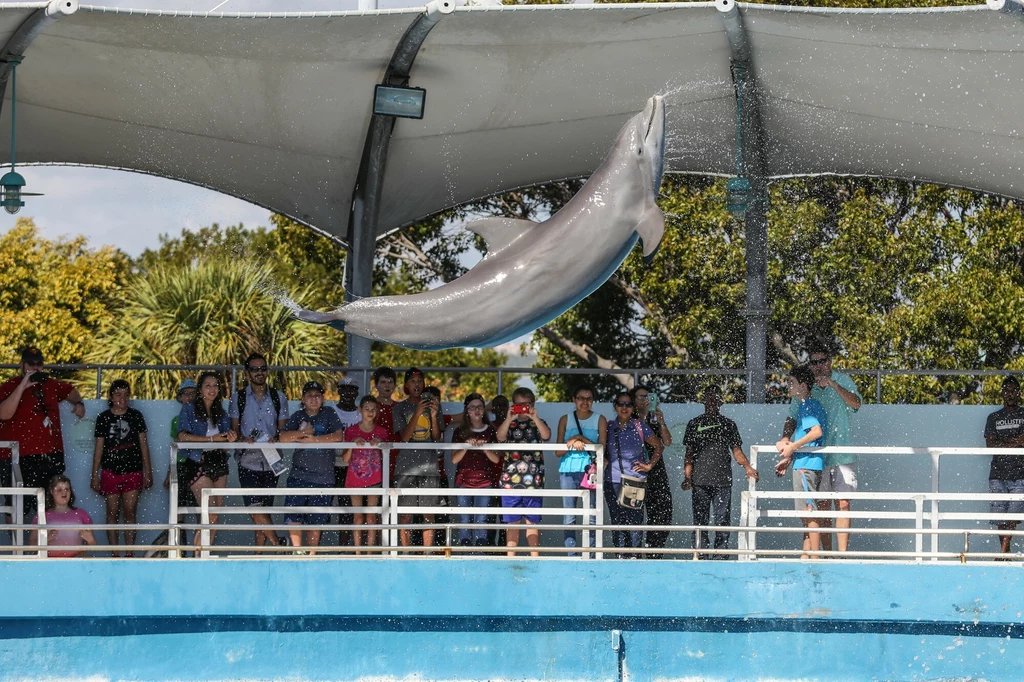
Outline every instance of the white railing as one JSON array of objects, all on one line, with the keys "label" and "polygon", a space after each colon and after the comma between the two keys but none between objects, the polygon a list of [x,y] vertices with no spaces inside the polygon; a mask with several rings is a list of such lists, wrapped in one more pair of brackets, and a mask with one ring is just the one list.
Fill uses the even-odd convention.
[{"label": "white railing", "polygon": [[[758,491],[756,482],[748,478],[748,490],[741,495],[739,547],[750,551],[744,555],[750,559],[756,556],[756,534],[765,530],[756,525],[761,518],[800,518],[913,520],[916,550],[921,557],[924,534],[931,536],[931,554],[936,555],[939,549],[940,525],[943,520],[1002,521],[1024,522],[1024,514],[995,514],[987,512],[940,512],[940,502],[965,502],[1022,501],[1024,495],[984,493],[941,493],[940,488],[942,458],[953,456],[986,456],[1001,455],[1024,456],[1024,448],[940,447],[831,446],[800,449],[799,453],[842,454],[870,456],[929,457],[931,464],[930,492],[835,492]],[[853,510],[845,512],[837,510],[803,511],[791,510],[760,510],[758,500],[779,499],[795,500],[804,498],[819,500],[866,500],[914,503],[914,512]],[[775,445],[753,445],[750,449],[750,465],[757,470],[760,454],[778,454]],[[819,529],[823,532],[849,532],[844,529]],[[984,534],[974,529],[973,534]],[[926,501],[930,508],[925,510]],[[1011,534],[1002,530],[1003,535]]]},{"label": "white railing", "polygon": [[[584,450],[595,454],[597,465],[597,490],[565,490],[554,488],[535,489],[403,488],[391,487],[389,474],[392,451],[407,449],[447,451],[475,449],[499,452],[512,451],[566,451],[565,445],[541,443],[518,444],[498,443],[477,446],[455,443],[382,443],[378,445],[347,443],[267,443],[253,444],[236,442],[232,443],[173,443],[170,449],[170,504],[169,525],[177,525],[179,514],[199,514],[201,519],[200,542],[205,548],[201,555],[209,557],[210,530],[217,528],[209,524],[211,497],[233,497],[245,495],[275,496],[293,494],[343,496],[381,496],[382,504],[376,507],[331,506],[325,507],[215,507],[213,514],[245,515],[295,512],[300,513],[379,513],[388,520],[387,546],[395,556],[399,546],[398,514],[472,514],[483,508],[450,506],[444,507],[401,506],[398,501],[401,496],[440,496],[466,495],[500,497],[506,496],[552,498],[577,497],[581,499],[581,506],[571,510],[562,507],[530,508],[528,514],[544,516],[581,516],[580,532],[584,550],[589,548],[589,531],[595,530],[592,518],[598,527],[604,523],[604,447],[600,445],[586,445]],[[266,489],[208,488],[201,491],[200,507],[177,507],[178,485],[176,463],[179,450],[217,450],[238,451],[273,448],[276,452],[305,449],[342,451],[348,449],[379,449],[382,454],[382,487],[352,489],[341,487],[317,488],[272,488]],[[172,556],[177,556],[178,533],[171,533],[170,541]],[[596,533],[595,544],[599,549],[603,543],[602,533]],[[591,509],[587,501],[591,493],[595,495],[596,505]],[[487,515],[503,514],[501,507],[489,511]],[[303,525],[302,530],[315,530],[322,527]],[[353,526],[351,530],[370,529],[367,525]],[[524,529],[514,524],[507,524],[505,528]]]},{"label": "white railing", "polygon": [[[10,449],[13,455],[10,462],[11,472],[11,486],[15,488],[23,488],[23,480],[20,468],[20,453],[18,441],[0,441],[0,448]],[[15,524],[24,524],[24,511],[23,506],[11,496],[12,504],[1,504],[4,500],[0,499],[0,515],[10,515],[14,517]],[[19,530],[11,530],[12,544],[23,545],[23,532]],[[0,494],[1,499],[7,494]]]}]

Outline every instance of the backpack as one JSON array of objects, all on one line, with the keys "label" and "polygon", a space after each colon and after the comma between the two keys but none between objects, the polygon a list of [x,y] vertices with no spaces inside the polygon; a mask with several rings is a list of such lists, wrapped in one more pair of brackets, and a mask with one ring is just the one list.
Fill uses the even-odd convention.
[{"label": "backpack", "polygon": [[[277,416],[280,415],[281,405],[281,400],[279,392],[271,386],[267,386],[275,411],[275,424],[277,421]],[[246,394],[246,388],[242,388],[238,393],[238,413],[239,425],[241,426],[242,419],[247,399]]]}]

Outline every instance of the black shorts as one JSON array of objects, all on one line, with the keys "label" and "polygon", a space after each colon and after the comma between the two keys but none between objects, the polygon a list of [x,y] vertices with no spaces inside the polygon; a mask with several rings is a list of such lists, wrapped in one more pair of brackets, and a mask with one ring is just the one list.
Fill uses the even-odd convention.
[{"label": "black shorts", "polygon": [[190,484],[190,485],[200,478],[207,477],[212,481],[216,481],[221,478],[227,477],[229,472],[228,463],[228,454],[224,451],[216,450],[218,451],[204,451],[195,475]]},{"label": "black shorts", "polygon": [[[257,488],[272,489],[277,487],[278,476],[271,471],[255,471],[239,466],[238,471],[240,488]],[[257,496],[243,495],[243,502],[245,506],[272,506],[274,501],[273,496]]]},{"label": "black shorts", "polygon": [[[51,479],[55,476],[65,472],[65,458],[63,453],[48,453],[50,454],[21,455],[19,464],[24,485],[28,488],[47,488]],[[37,510],[37,502],[35,496],[24,496],[24,506],[26,520],[30,520]]]},{"label": "black shorts", "polygon": [[198,467],[198,463],[190,459],[179,460],[176,464],[176,471],[178,483],[177,506],[182,507],[195,507],[199,506],[198,502],[191,490],[191,484],[196,478],[196,472]]}]

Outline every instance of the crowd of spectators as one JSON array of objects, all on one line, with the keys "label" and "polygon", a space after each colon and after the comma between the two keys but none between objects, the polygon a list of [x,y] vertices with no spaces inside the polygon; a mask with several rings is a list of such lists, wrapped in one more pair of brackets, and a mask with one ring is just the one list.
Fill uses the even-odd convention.
[{"label": "crowd of spectators", "polygon": [[[467,395],[460,414],[443,414],[440,392],[417,367],[403,373],[403,400],[394,400],[399,376],[388,367],[373,372],[375,395],[360,396],[359,386],[349,377],[337,382],[338,402],[328,405],[323,384],[312,380],[303,385],[299,410],[290,411],[286,394],[268,384],[267,357],[255,352],[244,360],[246,383],[225,401],[220,374],[209,371],[181,383],[175,396],[182,408],[171,424],[171,438],[181,445],[176,462],[179,507],[196,507],[205,490],[226,488],[233,452],[243,501],[254,524],[255,545],[290,545],[298,553],[315,552],[331,506],[353,507],[356,513],[339,515],[338,524],[352,528],[338,536],[358,554],[379,546],[380,492],[385,475],[393,486],[415,491],[400,497],[399,523],[425,526],[443,520],[433,509],[456,502],[459,545],[468,547],[501,546],[515,557],[522,536],[531,555],[538,556],[544,499],[534,492],[546,488],[544,452],[528,446],[552,441],[552,430],[538,414],[534,393],[526,387],[489,401],[478,392]],[[607,507],[613,545],[622,558],[660,558],[670,533],[666,528],[643,532],[639,526],[672,526],[673,501],[664,454],[673,438],[655,394],[645,385],[621,392],[612,400],[613,418],[595,412],[595,388],[580,384],[572,394],[574,409],[558,419],[554,441],[565,446],[552,454],[558,461],[558,487],[575,494],[563,496],[563,540],[570,556],[578,555],[580,490],[592,509],[603,502]],[[856,460],[854,455],[810,452],[805,448],[850,445],[851,419],[862,403],[854,381],[832,368],[833,352],[825,345],[811,346],[808,365],[795,367],[786,381],[792,401],[778,447],[777,476],[792,472],[797,511],[829,511],[833,500],[818,500],[816,492],[857,492]],[[72,385],[45,375],[42,352],[30,347],[21,354],[21,373],[0,386],[0,440],[18,440],[24,485],[46,489],[48,525],[93,523],[79,507],[65,470],[59,403],[69,401],[73,414],[83,418],[86,406]],[[105,499],[108,545],[135,545],[139,496],[154,483],[145,417],[131,405],[131,386],[120,378],[109,385],[108,408],[97,416],[90,487]],[[739,425],[719,412],[724,402],[720,387],[710,383],[702,393],[704,412],[685,424],[682,491],[690,491],[694,525],[726,527],[732,524],[733,465],[755,482],[760,476],[745,457]],[[1024,447],[1024,419],[1018,380],[1011,376],[1002,383],[1003,408],[989,416],[984,433],[988,447]],[[991,459],[990,492],[1024,494],[1024,458],[998,454]],[[831,549],[831,533],[826,516],[804,516],[804,556]],[[50,551],[52,556],[72,556],[96,541],[90,531],[49,530],[50,544],[77,548]],[[730,533],[699,531],[691,540],[709,559],[728,559]],[[271,506],[285,471],[284,487],[310,490],[285,496],[287,537],[278,536],[264,507]],[[437,539],[430,527],[399,531],[400,545],[432,547]],[[446,441],[466,446],[451,453],[455,487],[450,496],[437,495],[448,486],[444,453],[433,445]],[[598,465],[588,445],[604,446],[604,500],[596,500]],[[993,514],[1024,514],[1023,502],[993,501]],[[838,550],[849,549],[849,518],[836,519]],[[387,473],[379,445],[386,442],[411,443],[416,447],[393,450]],[[294,448],[287,466],[274,443],[326,446]],[[0,450],[0,487],[10,485],[11,469]],[[36,523],[35,497],[24,496],[25,514]],[[341,487],[366,493],[332,498],[327,489]],[[253,446],[221,450],[209,444],[238,442]],[[835,499],[835,510],[849,512],[850,500]],[[1001,536],[1001,552],[1010,552],[1012,535]],[[1017,522],[999,520],[998,529],[1014,530]],[[223,506],[224,496],[210,496],[210,507]],[[503,531],[485,528],[501,519]],[[488,448],[497,444],[515,444],[515,449]],[[328,446],[342,442],[354,444],[346,449]]]}]

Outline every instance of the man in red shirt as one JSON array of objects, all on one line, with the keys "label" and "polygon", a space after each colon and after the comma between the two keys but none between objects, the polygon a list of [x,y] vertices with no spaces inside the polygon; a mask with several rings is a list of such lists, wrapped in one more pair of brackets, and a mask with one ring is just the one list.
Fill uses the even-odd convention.
[{"label": "man in red shirt", "polygon": [[[65,465],[59,406],[60,401],[66,401],[72,404],[72,413],[79,418],[85,417],[85,406],[79,393],[72,385],[40,373],[44,365],[43,355],[38,348],[29,347],[22,352],[20,366],[21,374],[0,385],[0,440],[19,442],[20,466],[24,485],[29,488],[46,487],[53,476],[64,473]],[[11,486],[11,449],[0,449],[0,485]],[[37,499],[33,496],[24,496],[26,519],[35,513]]]}]

